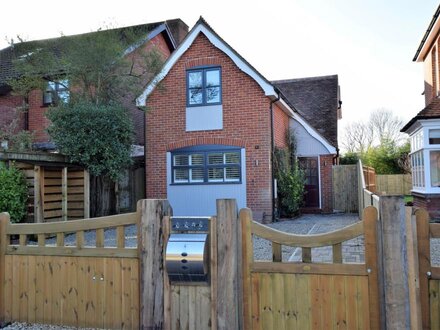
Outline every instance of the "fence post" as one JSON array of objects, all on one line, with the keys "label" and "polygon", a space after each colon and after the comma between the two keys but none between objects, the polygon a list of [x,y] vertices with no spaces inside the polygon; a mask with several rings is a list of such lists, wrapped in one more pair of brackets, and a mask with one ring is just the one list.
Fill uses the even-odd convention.
[{"label": "fence post", "polygon": [[10,221],[10,217],[8,213],[0,213],[0,287],[2,288],[0,296],[0,328],[5,321],[5,299],[4,295],[5,279],[5,258],[7,243],[7,238],[6,229],[7,225]]},{"label": "fence post", "polygon": [[411,207],[406,207],[406,230],[407,228],[406,236],[407,240],[408,272],[408,278],[409,300],[410,307],[411,329],[422,329],[422,316],[421,311],[419,271],[419,266],[417,246],[416,217],[413,213]]},{"label": "fence post", "polygon": [[408,267],[406,237],[406,226],[404,201],[402,196],[381,196],[380,201],[380,213],[382,233],[383,272],[384,290],[386,329],[410,329],[410,312],[408,282]]},{"label": "fence post", "polygon": [[419,208],[415,213],[416,217],[417,231],[417,244],[419,268],[420,299],[422,323],[423,329],[430,329],[429,293],[429,280],[428,273],[431,269],[430,246],[429,219],[429,215],[427,211]]},{"label": "fence post", "polygon": [[165,238],[162,229],[164,217],[172,215],[172,208],[167,200],[159,200],[150,199],[146,200],[140,200],[137,205],[137,209],[140,214],[140,221],[138,229],[138,239],[140,279],[140,328],[145,329],[162,329],[164,325],[164,269],[163,265]]},{"label": "fence post", "polygon": [[241,252],[240,245],[238,242],[238,236],[241,231],[238,226],[237,207],[235,199],[222,199],[216,201],[217,213],[217,277],[218,281],[217,288],[217,326],[219,330],[240,329],[241,311],[239,310],[242,303],[239,299],[241,286],[239,283],[241,279],[240,273],[238,267],[239,256]]},{"label": "fence post", "polygon": [[240,210],[239,214],[241,229],[241,234],[242,254],[241,258],[242,276],[242,283],[243,293],[242,297],[243,309],[243,329],[252,329],[252,310],[251,312],[252,304],[252,297],[251,295],[252,287],[250,271],[253,260],[253,249],[252,240],[251,223],[253,218],[251,209],[245,208]]},{"label": "fence post", "polygon": [[380,245],[378,242],[380,235],[378,228],[379,227],[378,212],[376,208],[372,206],[369,206],[363,210],[364,231],[365,247],[365,267],[370,270],[368,278],[369,284],[369,293],[371,298],[370,305],[370,326],[372,329],[376,329],[384,328],[384,318],[380,316],[384,314],[383,309],[382,284],[380,281],[382,270],[378,261],[380,253]]}]

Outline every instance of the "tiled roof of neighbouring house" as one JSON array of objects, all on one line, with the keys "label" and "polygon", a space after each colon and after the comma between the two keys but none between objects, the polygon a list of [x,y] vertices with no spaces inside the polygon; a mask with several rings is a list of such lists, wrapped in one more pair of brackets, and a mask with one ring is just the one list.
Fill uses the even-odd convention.
[{"label": "tiled roof of neighbouring house", "polygon": [[[49,39],[30,41],[15,44],[4,49],[0,50],[0,94],[4,91],[9,89],[7,85],[8,80],[15,77],[17,74],[13,66],[13,60],[28,53],[33,49],[41,48],[42,45],[49,46],[54,49],[61,43],[62,37]],[[117,31],[121,34],[121,38],[124,38],[124,33],[129,29],[137,34],[148,34],[152,32],[156,29],[160,29],[161,26],[166,27],[172,37],[165,39],[170,49],[174,49],[179,45],[186,35],[188,31],[188,27],[181,19],[174,19],[165,21],[138,25],[113,29],[110,31]],[[100,31],[82,34],[80,35],[90,35],[100,33],[104,33],[108,30],[104,30]],[[74,38],[79,35],[65,36],[64,38]]]},{"label": "tiled roof of neighbouring house", "polygon": [[284,96],[294,107],[303,118],[334,146],[338,147],[337,132],[338,110],[340,106],[340,101],[338,79],[338,75],[331,75],[329,76],[324,76],[294,79],[273,81],[272,84],[278,88]]},{"label": "tiled roof of neighbouring house", "polygon": [[405,125],[401,130],[401,132],[406,132],[417,120],[428,119],[433,119],[440,118],[440,99],[438,98],[434,98],[430,104],[428,105],[422,110]]}]

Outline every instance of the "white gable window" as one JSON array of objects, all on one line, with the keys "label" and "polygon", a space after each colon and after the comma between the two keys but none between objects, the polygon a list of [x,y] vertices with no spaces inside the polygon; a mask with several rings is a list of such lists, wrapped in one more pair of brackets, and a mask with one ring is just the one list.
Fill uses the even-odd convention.
[{"label": "white gable window", "polygon": [[70,98],[69,86],[69,82],[66,78],[61,80],[53,81],[49,81],[44,92],[43,97],[43,104],[46,106],[51,105],[55,105],[61,103],[68,103]]}]

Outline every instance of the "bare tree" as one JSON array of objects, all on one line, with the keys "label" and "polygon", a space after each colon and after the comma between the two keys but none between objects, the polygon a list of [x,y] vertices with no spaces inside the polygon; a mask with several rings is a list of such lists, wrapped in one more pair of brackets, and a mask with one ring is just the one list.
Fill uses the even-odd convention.
[{"label": "bare tree", "polygon": [[393,141],[397,145],[401,144],[407,137],[402,133],[400,131],[404,124],[402,120],[393,114],[393,112],[389,110],[381,108],[381,109],[376,110],[371,114],[368,122],[369,128],[373,133],[375,142],[380,144],[380,145],[388,141]]},{"label": "bare tree", "polygon": [[397,145],[402,145],[406,140],[406,136],[399,131],[403,126],[403,121],[395,115],[389,110],[381,108],[374,111],[370,116],[368,122],[353,122],[346,127],[342,144],[347,152],[354,152],[362,154],[367,151],[370,147],[384,145],[382,144],[391,142]]},{"label": "bare tree", "polygon": [[371,147],[374,138],[373,133],[365,123],[361,122],[353,122],[346,127],[343,141],[342,143],[347,152],[352,152],[350,153],[358,152],[363,153],[367,151],[369,147]]}]

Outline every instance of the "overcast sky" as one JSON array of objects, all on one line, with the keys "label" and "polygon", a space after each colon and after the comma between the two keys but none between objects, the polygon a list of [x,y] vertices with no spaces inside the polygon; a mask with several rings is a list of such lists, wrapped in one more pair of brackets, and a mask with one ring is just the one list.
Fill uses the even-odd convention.
[{"label": "overcast sky", "polygon": [[351,121],[367,119],[370,112],[379,108],[388,108],[407,121],[423,108],[423,72],[421,63],[411,62],[416,50],[439,3],[433,0],[256,0],[215,1],[195,0],[139,1],[135,0],[111,1],[76,0],[68,3],[57,1],[14,0],[3,2],[1,6],[0,33],[0,49],[8,46],[7,40],[19,35],[28,40],[56,37],[62,33],[67,35],[93,31],[102,26],[125,26],[176,18],[180,18],[192,28],[199,16],[203,16],[216,32],[269,80],[338,74],[341,87],[343,106],[343,118],[341,122],[340,137],[345,125]]}]

